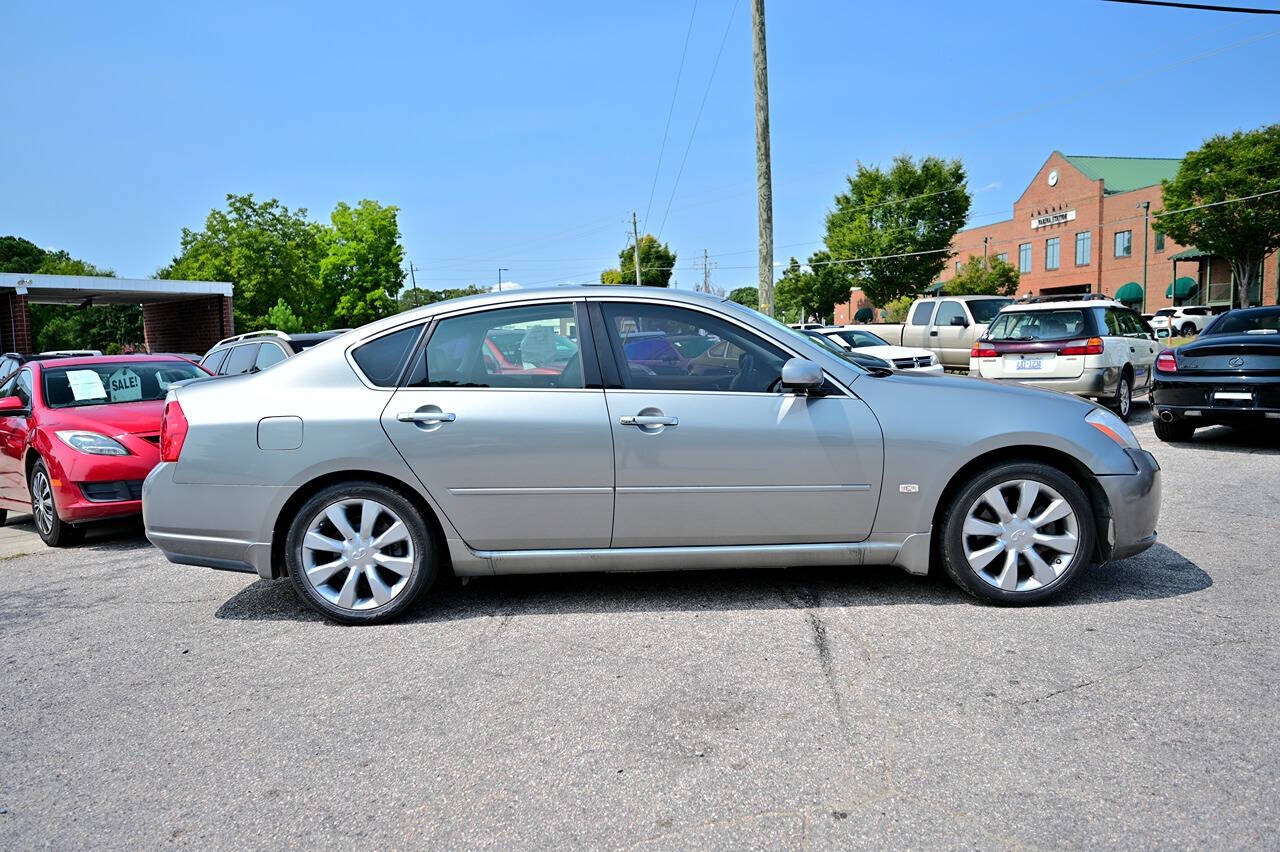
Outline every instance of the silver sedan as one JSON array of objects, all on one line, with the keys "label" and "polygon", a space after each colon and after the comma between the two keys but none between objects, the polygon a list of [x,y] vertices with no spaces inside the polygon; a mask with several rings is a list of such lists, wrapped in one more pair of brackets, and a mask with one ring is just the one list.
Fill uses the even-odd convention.
[{"label": "silver sedan", "polygon": [[1065,588],[1084,566],[1137,553],[1154,543],[1160,496],[1159,466],[1114,413],[1076,397],[956,377],[913,375],[859,365],[754,311],[712,297],[652,288],[592,287],[513,291],[439,303],[369,324],[255,374],[179,386],[166,399],[161,462],[144,482],[143,505],[147,536],[173,562],[289,578],[302,600],[336,622],[367,623],[392,619],[415,605],[440,575],[477,576],[542,572],[655,570],[772,566],[893,564],[921,576],[938,565],[966,592],[1004,605],[1043,601]]}]

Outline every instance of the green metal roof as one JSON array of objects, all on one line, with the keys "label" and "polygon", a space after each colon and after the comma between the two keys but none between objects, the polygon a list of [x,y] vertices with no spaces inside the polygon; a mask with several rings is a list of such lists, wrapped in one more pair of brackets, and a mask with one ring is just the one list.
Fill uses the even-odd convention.
[{"label": "green metal roof", "polygon": [[1189,277],[1178,277],[1169,286],[1166,291],[1166,297],[1180,300],[1185,299],[1192,295],[1198,289],[1198,284],[1196,280]]},{"label": "green metal roof", "polygon": [[1121,286],[1117,291],[1115,297],[1116,300],[1125,304],[1143,302],[1143,292],[1142,287],[1139,283],[1131,281]]},{"label": "green metal roof", "polygon": [[1131,191],[1141,188],[1160,184],[1163,179],[1172,179],[1176,174],[1181,163],[1181,158],[1110,157],[1063,155],[1065,159],[1092,180],[1104,180],[1104,191],[1108,194]]},{"label": "green metal roof", "polygon": [[942,291],[946,283],[942,281],[937,281],[925,288],[925,292],[932,293],[938,293]]},{"label": "green metal roof", "polygon": [[1191,247],[1172,255],[1169,258],[1170,261],[1177,260],[1179,261],[1196,259],[1213,256],[1211,252],[1203,251],[1195,247]]}]

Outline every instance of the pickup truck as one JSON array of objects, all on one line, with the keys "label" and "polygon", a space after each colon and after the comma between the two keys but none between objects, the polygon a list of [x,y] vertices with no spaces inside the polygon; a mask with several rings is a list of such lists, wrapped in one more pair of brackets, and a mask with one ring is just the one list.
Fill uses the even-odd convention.
[{"label": "pickup truck", "polygon": [[944,296],[920,298],[913,303],[904,324],[883,323],[843,326],[852,329],[861,329],[872,332],[892,345],[923,348],[933,351],[945,368],[968,370],[971,347],[1003,307],[1012,302],[1012,298],[993,296]]}]

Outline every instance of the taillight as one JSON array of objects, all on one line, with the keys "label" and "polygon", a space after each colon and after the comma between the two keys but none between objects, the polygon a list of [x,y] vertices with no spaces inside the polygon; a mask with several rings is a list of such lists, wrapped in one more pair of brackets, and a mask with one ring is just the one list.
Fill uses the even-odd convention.
[{"label": "taillight", "polygon": [[188,430],[188,422],[178,401],[174,399],[166,402],[163,412],[160,434],[160,452],[161,460],[167,462],[176,462],[179,458]]},{"label": "taillight", "polygon": [[998,357],[998,353],[992,344],[978,341],[973,344],[971,351],[971,357],[978,358],[991,358]]},{"label": "taillight", "polygon": [[1163,350],[1157,357],[1155,363],[1155,367],[1158,372],[1172,373],[1177,371],[1176,358],[1172,350]]},{"label": "taillight", "polygon": [[1098,337],[1093,337],[1086,340],[1082,339],[1068,342],[1059,351],[1059,355],[1099,355],[1104,353],[1103,340]]}]

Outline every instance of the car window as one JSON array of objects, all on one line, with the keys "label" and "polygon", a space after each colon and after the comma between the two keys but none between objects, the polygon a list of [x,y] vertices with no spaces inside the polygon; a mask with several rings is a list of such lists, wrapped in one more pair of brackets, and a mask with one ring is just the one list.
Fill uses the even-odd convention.
[{"label": "car window", "polygon": [[520,306],[472,313],[445,319],[438,323],[421,355],[416,357],[406,384],[415,387],[462,387],[539,389],[584,387],[577,321],[573,303]]},{"label": "car window", "polygon": [[234,375],[246,373],[253,367],[259,346],[258,342],[232,347],[228,356],[222,372],[227,375]]},{"label": "car window", "polygon": [[1122,313],[1115,309],[1106,309],[1104,319],[1107,336],[1123,336],[1126,332],[1123,322]]},{"label": "car window", "polygon": [[1015,311],[1001,313],[990,326],[987,337],[992,340],[1019,340],[1026,341],[1063,339],[1086,336],[1087,327],[1083,311],[1079,309],[1056,309],[1051,310]]},{"label": "car window", "polygon": [[923,326],[928,325],[932,317],[936,302],[918,302],[913,311],[911,318],[911,324],[917,326]]},{"label": "car window", "polygon": [[[762,338],[721,318],[695,310],[659,304],[608,302],[602,306],[624,387],[657,390],[723,391],[764,393],[776,388],[787,354]],[[724,343],[695,358],[678,357],[674,359],[649,356],[662,351],[652,345],[671,336],[708,335],[718,337]],[[652,348],[641,349],[625,342],[630,334],[657,332],[659,336],[649,337],[644,341]]]},{"label": "car window", "polygon": [[968,305],[969,309],[975,323],[983,324],[991,322],[999,313],[1001,309],[1013,302],[1012,298],[992,298],[988,299],[969,300]]},{"label": "car window", "polygon": [[1245,334],[1268,335],[1280,333],[1280,307],[1248,310],[1235,310],[1219,315],[1202,334]]},{"label": "car window", "polygon": [[176,360],[169,361],[118,361],[61,367],[45,367],[42,371],[42,386],[45,405],[51,408],[63,408],[162,400],[173,383],[205,375],[199,367],[189,362]]},{"label": "car window", "polygon": [[1156,312],[1154,316],[1159,317],[1165,317],[1174,315],[1176,309],[1169,308],[1161,309]]},{"label": "car window", "polygon": [[229,349],[223,349],[210,351],[200,363],[213,374],[217,374],[220,367],[226,359]]},{"label": "car window", "polygon": [[1148,334],[1140,317],[1136,314],[1131,312],[1126,311],[1121,313],[1122,326],[1126,336],[1141,338],[1146,338]]},{"label": "car window", "polygon": [[887,345],[886,341],[871,333],[859,330],[844,330],[835,332],[832,335],[839,338],[852,347],[861,347]]},{"label": "car window", "polygon": [[400,377],[406,360],[422,329],[422,325],[414,325],[374,339],[352,350],[352,357],[366,378],[374,385],[392,388]]},{"label": "car window", "polygon": [[27,409],[31,407],[31,398],[32,382],[30,370],[22,369],[17,375],[13,388],[13,395],[19,398]]},{"label": "car window", "polygon": [[949,300],[940,303],[934,323],[939,326],[948,326],[952,325],[954,319],[959,318],[967,325],[968,321],[963,308],[958,302]]},{"label": "car window", "polygon": [[262,370],[274,364],[285,360],[286,356],[282,348],[273,343],[263,343],[260,347],[254,363],[255,370]]}]

